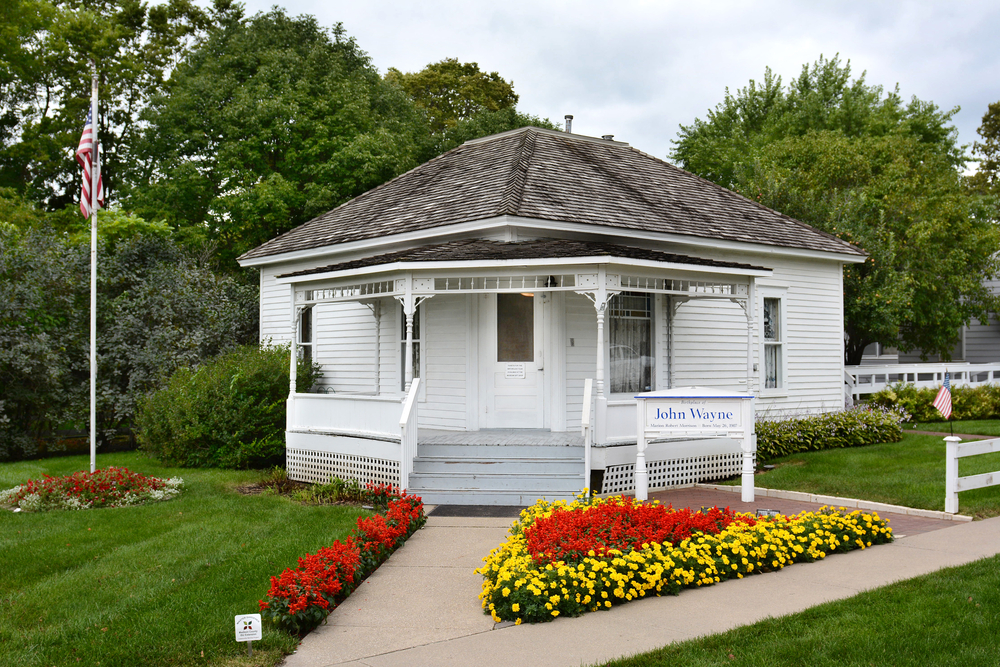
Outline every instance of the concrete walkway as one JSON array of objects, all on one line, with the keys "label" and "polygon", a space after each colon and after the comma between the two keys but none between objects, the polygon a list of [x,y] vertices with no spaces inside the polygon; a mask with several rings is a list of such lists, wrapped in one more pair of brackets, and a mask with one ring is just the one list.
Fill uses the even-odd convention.
[{"label": "concrete walkway", "polygon": [[[483,613],[477,598],[483,578],[472,571],[482,564],[482,558],[505,539],[510,518],[433,517],[316,630],[305,638],[297,652],[286,659],[286,667],[470,666],[488,663],[548,667],[590,665],[708,634],[718,633],[769,617],[793,613],[870,589],[1000,553],[1000,517],[971,523],[930,520],[909,526],[912,532],[888,545],[831,556],[817,563],[793,565],[781,571],[728,581],[704,589],[686,590],[676,597],[648,598],[576,618],[560,618],[550,623],[515,626],[509,623],[495,624]],[[879,513],[893,522],[902,516]]]}]

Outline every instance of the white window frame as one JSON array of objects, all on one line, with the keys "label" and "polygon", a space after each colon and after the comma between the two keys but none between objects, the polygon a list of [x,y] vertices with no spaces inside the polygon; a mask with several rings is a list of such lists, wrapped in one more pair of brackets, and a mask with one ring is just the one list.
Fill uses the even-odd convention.
[{"label": "white window frame", "polygon": [[[660,330],[658,324],[659,295],[655,293],[650,293],[639,290],[623,290],[622,293],[629,292],[645,295],[651,297],[650,324],[650,343],[651,347],[650,354],[654,366],[650,378],[652,386],[651,390],[655,390],[661,380],[659,376],[660,366],[658,357],[660,350],[657,337]],[[609,397],[615,400],[632,399],[637,392],[627,392],[611,393],[612,384],[611,369],[611,323],[610,306],[611,301],[609,297],[607,315],[605,319],[605,351],[604,349],[606,376],[606,385]]]},{"label": "white window frame", "polygon": [[[311,305],[303,308],[297,319],[296,336],[297,355],[299,359],[309,359],[316,363],[315,336],[315,307]],[[304,340],[308,337],[308,341]]]},{"label": "white window frame", "polygon": [[[759,394],[763,397],[774,397],[787,396],[789,384],[788,371],[789,342],[787,322],[787,288],[780,288],[762,286],[758,288],[757,319],[758,354],[759,364]],[[769,343],[764,338],[764,306],[766,298],[778,301],[778,341]],[[766,387],[766,347],[777,346],[779,351],[777,387]]]}]

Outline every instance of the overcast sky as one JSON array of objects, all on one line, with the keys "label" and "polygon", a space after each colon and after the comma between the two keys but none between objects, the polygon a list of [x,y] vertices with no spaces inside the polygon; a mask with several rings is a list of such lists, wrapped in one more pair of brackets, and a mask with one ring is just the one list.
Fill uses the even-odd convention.
[{"label": "overcast sky", "polygon": [[[855,76],[867,71],[867,83],[899,88],[905,100],[915,95],[944,109],[962,107],[954,119],[961,143],[971,144],[989,103],[1000,99],[1000,3],[987,1],[897,2],[884,1],[802,2],[781,1],[729,2],[620,0],[616,2],[537,0],[391,2],[387,0],[285,0],[279,3],[292,15],[313,14],[326,27],[341,21],[383,74],[389,66],[411,72],[447,57],[475,63],[512,81],[520,97],[519,110],[561,123],[565,114],[574,114],[573,132],[594,136],[609,134],[659,158],[667,156],[680,124],[688,124],[721,101],[727,86],[734,91],[754,79],[760,80],[768,66],[786,82],[821,54],[849,59]],[[270,8],[274,1],[245,0],[248,15]]]}]

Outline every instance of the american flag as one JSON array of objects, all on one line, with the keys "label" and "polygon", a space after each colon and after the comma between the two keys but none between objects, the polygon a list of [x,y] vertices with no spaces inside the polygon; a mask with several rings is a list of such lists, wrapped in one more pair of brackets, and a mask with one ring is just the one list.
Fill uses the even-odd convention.
[{"label": "american flag", "polygon": [[945,420],[949,419],[952,412],[952,401],[950,389],[950,376],[949,372],[945,371],[944,378],[944,382],[933,402],[933,406],[942,414]]},{"label": "american flag", "polygon": [[92,213],[91,186],[93,159],[97,159],[97,201],[99,209],[104,207],[104,191],[100,171],[99,143],[96,151],[94,143],[94,132],[92,112],[88,112],[85,127],[76,154],[76,159],[83,169],[83,181],[80,208],[84,218],[89,218]]}]

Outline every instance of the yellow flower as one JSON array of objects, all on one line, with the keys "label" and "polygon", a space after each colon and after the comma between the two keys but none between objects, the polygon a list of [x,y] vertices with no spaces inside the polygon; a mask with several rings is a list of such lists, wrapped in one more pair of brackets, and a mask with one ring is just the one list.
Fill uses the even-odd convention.
[{"label": "yellow flower", "polygon": [[520,611],[520,607],[518,603],[514,603],[511,607],[512,611],[516,613]]}]

